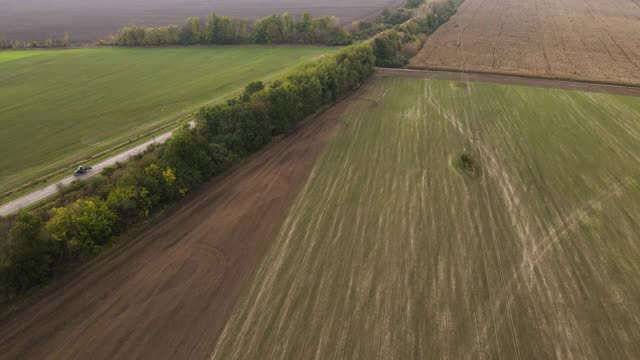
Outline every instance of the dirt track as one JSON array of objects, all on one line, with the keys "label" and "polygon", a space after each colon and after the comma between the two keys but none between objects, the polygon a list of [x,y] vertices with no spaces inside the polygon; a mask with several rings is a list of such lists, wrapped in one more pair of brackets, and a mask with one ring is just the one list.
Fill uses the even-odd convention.
[{"label": "dirt track", "polygon": [[382,77],[409,77],[461,81],[480,82],[510,85],[556,89],[570,90],[628,96],[640,97],[640,87],[578,81],[558,80],[541,78],[495,74],[487,73],[459,72],[439,70],[395,69],[378,68],[375,76]]},{"label": "dirt track", "polygon": [[124,244],[113,253],[89,265],[40,299],[0,324],[0,353],[3,359],[114,359],[118,358],[175,359],[204,359],[210,355],[237,299],[287,215],[289,207],[307,178],[319,153],[332,134],[339,117],[351,102],[347,99],[301,127],[294,133],[248,160],[229,175],[214,182],[164,215],[137,238]]},{"label": "dirt track", "polygon": [[412,68],[447,70],[465,70],[514,75],[526,75],[557,79],[589,80],[622,84],[640,84],[640,8],[630,0],[466,0],[456,15],[429,38],[424,48],[411,62]]}]

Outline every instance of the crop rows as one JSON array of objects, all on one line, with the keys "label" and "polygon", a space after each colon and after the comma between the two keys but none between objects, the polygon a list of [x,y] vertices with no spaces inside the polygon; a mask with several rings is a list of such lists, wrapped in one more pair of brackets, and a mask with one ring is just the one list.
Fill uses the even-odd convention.
[{"label": "crop rows", "polygon": [[[454,17],[431,37],[419,55],[412,61],[411,66],[417,68],[468,70],[486,72],[631,84],[640,84],[640,7],[627,0],[559,0],[467,0]],[[460,35],[463,41],[458,41]]]},{"label": "crop rows", "polygon": [[[433,80],[378,78],[342,119],[338,133],[323,154],[275,241],[217,343],[212,359],[304,359],[545,358],[631,358],[640,351],[640,288],[636,280],[640,274],[640,182],[640,123],[640,105],[635,98],[557,90]],[[475,173],[461,168],[459,158],[465,152],[473,155],[477,165]]]}]

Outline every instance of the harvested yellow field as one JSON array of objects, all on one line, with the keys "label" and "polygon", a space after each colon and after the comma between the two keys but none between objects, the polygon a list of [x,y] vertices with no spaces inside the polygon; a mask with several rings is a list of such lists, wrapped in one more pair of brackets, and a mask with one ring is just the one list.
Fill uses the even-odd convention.
[{"label": "harvested yellow field", "polygon": [[563,79],[640,85],[640,7],[628,0],[466,0],[456,15],[429,38],[424,48],[410,63],[413,68],[458,70]]}]

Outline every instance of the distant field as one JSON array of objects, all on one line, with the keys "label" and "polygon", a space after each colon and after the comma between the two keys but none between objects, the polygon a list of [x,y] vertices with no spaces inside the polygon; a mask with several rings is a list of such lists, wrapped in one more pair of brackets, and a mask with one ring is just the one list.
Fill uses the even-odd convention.
[{"label": "distant field", "polygon": [[469,70],[496,73],[620,83],[640,85],[640,8],[629,0],[568,0],[558,1],[536,0],[467,0],[460,8],[458,14],[429,38],[422,50],[411,62],[411,66],[416,68]]},{"label": "distant field", "polygon": [[151,0],[112,0],[108,1],[94,0],[60,0],[56,1],[42,0],[0,0],[0,35],[4,35],[11,39],[28,40],[43,40],[52,36],[60,38],[65,32],[69,32],[71,40],[95,41],[113,34],[121,27],[132,24],[155,26],[174,24],[180,24],[189,16],[204,16],[213,11],[222,15],[253,19],[283,12],[298,14],[308,10],[315,16],[336,16],[346,23],[358,19],[373,17],[381,11],[383,7],[403,4],[405,0],[352,0],[348,1],[332,0]]},{"label": "distant field", "polygon": [[[342,119],[337,134],[321,157],[279,234],[219,339],[212,359],[458,359],[635,358],[640,352],[640,244],[640,101],[636,98],[559,90],[473,83],[469,85],[443,80],[387,78],[376,79]],[[474,154],[479,166],[475,175],[458,165],[463,151]]]},{"label": "distant field", "polygon": [[329,48],[315,47],[284,47],[236,46],[232,47],[205,47],[138,49],[91,49],[46,51],[0,52],[0,154],[6,155],[0,158],[0,195],[20,185],[64,167],[70,168],[89,156],[108,150],[134,136],[145,133],[188,114],[207,102],[221,98],[257,79],[269,77],[301,61],[333,51]]}]

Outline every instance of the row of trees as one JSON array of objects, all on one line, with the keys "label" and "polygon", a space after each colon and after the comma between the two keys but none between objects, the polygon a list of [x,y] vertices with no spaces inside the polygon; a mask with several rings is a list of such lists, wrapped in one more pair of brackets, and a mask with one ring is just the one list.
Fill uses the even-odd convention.
[{"label": "row of trees", "polygon": [[112,39],[112,44],[120,46],[150,46],[173,45],[206,44],[312,44],[335,45],[347,45],[351,43],[351,35],[340,27],[339,21],[332,17],[324,17],[312,18],[309,13],[305,13],[298,17],[285,13],[281,15],[274,15],[259,19],[253,22],[247,20],[222,16],[212,13],[207,17],[205,23],[196,17],[188,18],[183,26],[148,27],[130,26],[121,29]]},{"label": "row of trees", "polygon": [[401,24],[409,20],[413,17],[413,11],[408,8],[399,8],[391,10],[386,7],[382,12],[377,18],[377,22],[390,25],[392,26]]},{"label": "row of trees", "polygon": [[8,40],[1,36],[0,37],[0,49],[17,49],[40,48],[58,48],[67,47],[71,46],[68,32],[64,34],[61,38],[55,38],[51,37],[45,40],[30,41],[12,40]]},{"label": "row of trees", "polygon": [[450,0],[446,2],[435,2],[421,5],[421,15],[415,17],[410,20],[394,26],[389,30],[375,37],[373,45],[376,57],[376,65],[382,67],[387,67],[396,68],[405,66],[411,57],[415,56],[422,46],[427,36],[436,31],[438,27],[447,22],[461,4],[463,0]]},{"label": "row of trees", "polygon": [[417,27],[417,30],[425,34],[429,35],[436,31],[440,26],[448,21],[457,11],[464,0],[449,0],[447,1],[435,2],[423,5],[422,9],[422,14],[416,18],[413,22]]},{"label": "row of trees", "polygon": [[225,103],[201,109],[195,128],[185,126],[165,144],[156,146],[129,162],[109,168],[87,181],[74,183],[63,191],[52,208],[35,213],[24,213],[13,219],[0,219],[0,228],[11,228],[5,241],[0,244],[0,289],[5,300],[24,293],[35,286],[44,284],[57,274],[70,266],[87,260],[113,244],[115,238],[153,213],[191,192],[213,177],[225,171],[240,159],[258,150],[271,141],[273,137],[290,132],[301,120],[344,96],[359,86],[373,71],[375,60],[372,48],[367,43],[348,47],[334,54],[301,66],[282,78],[270,83],[255,82],[248,85],[242,95]]},{"label": "row of trees", "polygon": [[384,8],[374,21],[355,21],[348,27],[354,40],[361,40],[368,39],[376,35],[392,28],[395,26],[402,24],[415,17],[417,13],[417,8],[424,6],[424,0],[406,0],[404,7],[394,8],[395,9]]}]

